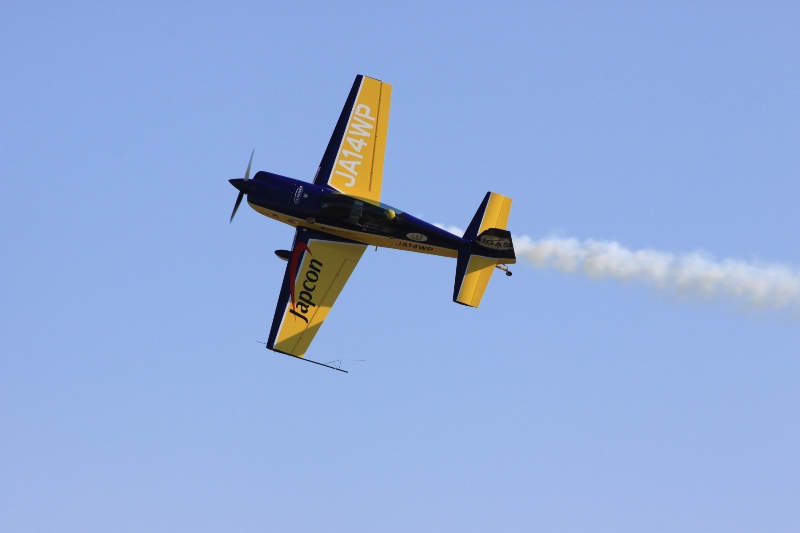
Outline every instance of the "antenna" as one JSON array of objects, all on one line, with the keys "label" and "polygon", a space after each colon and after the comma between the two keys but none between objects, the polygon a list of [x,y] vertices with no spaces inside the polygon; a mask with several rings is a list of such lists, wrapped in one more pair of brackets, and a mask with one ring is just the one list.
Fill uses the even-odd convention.
[{"label": "antenna", "polygon": [[338,365],[336,365],[336,369],[341,369],[341,365],[343,361],[360,362],[365,362],[365,360],[361,359],[340,359],[338,360],[330,361],[325,364],[327,365],[331,365],[334,363],[338,363]]}]

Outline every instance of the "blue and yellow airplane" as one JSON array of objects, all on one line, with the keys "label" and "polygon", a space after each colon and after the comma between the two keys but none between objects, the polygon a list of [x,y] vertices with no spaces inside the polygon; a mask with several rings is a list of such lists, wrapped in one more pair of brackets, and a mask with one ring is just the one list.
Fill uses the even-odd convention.
[{"label": "blue and yellow airplane", "polygon": [[487,193],[464,235],[460,237],[380,202],[392,85],[359,74],[355,80],[312,183],[302,181],[263,171],[258,172],[250,179],[252,154],[244,178],[229,181],[239,192],[231,217],[232,221],[245,195],[250,206],[259,213],[296,228],[292,249],[275,251],[287,264],[267,345],[271,350],[340,370],[336,367],[304,358],[309,346],[367,247],[375,246],[457,258],[453,301],[467,306],[478,307],[494,269],[499,268],[512,275],[504,265],[516,263],[511,235],[506,229],[512,200],[494,192]]}]

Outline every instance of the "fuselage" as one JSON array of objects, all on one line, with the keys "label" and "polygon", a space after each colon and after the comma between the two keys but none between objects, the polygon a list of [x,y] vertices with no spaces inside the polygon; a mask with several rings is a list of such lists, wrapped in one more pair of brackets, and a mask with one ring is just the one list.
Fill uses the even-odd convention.
[{"label": "fuselage", "polygon": [[270,218],[294,227],[309,227],[364,244],[454,258],[458,256],[458,250],[470,242],[449,232],[387,205],[343,194],[330,188],[262,171],[246,182],[240,179],[230,180],[233,185],[247,194],[248,204],[256,211]]}]

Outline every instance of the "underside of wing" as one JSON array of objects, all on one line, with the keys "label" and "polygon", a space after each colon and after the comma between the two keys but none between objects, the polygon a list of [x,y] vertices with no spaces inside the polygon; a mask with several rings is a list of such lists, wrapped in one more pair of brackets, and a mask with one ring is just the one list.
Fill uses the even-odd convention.
[{"label": "underside of wing", "polygon": [[288,262],[267,346],[272,350],[298,357],[303,357],[366,248],[365,245],[307,228],[299,228],[296,233],[293,249]]},{"label": "underside of wing", "polygon": [[391,85],[369,77],[358,75],[354,83],[323,157],[314,180],[316,185],[326,185],[343,193],[375,201],[380,201],[384,160],[391,96]]}]

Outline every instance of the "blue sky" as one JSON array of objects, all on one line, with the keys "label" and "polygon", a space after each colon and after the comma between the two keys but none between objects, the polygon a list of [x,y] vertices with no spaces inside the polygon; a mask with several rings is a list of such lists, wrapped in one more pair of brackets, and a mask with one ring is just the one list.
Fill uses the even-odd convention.
[{"label": "blue sky", "polygon": [[488,189],[514,198],[509,228],[516,234],[616,240],[626,246],[800,265],[800,102],[800,8],[789,3],[413,3],[384,6],[368,3],[102,4],[15,3],[0,6],[0,530],[14,531],[796,531],[800,526],[800,373],[798,321],[783,312],[741,312],[736,306],[663,296],[642,285],[585,279],[517,264],[513,277],[495,276],[478,311],[451,303],[455,261],[387,250],[367,252],[308,354],[318,360],[353,358],[348,375],[313,367],[263,350],[285,264],[272,251],[289,246],[293,232],[245,208],[228,224],[236,193],[226,180],[241,177],[254,147],[254,168],[311,180],[355,74],[365,73],[394,85],[382,200],[433,222],[465,227]]}]

